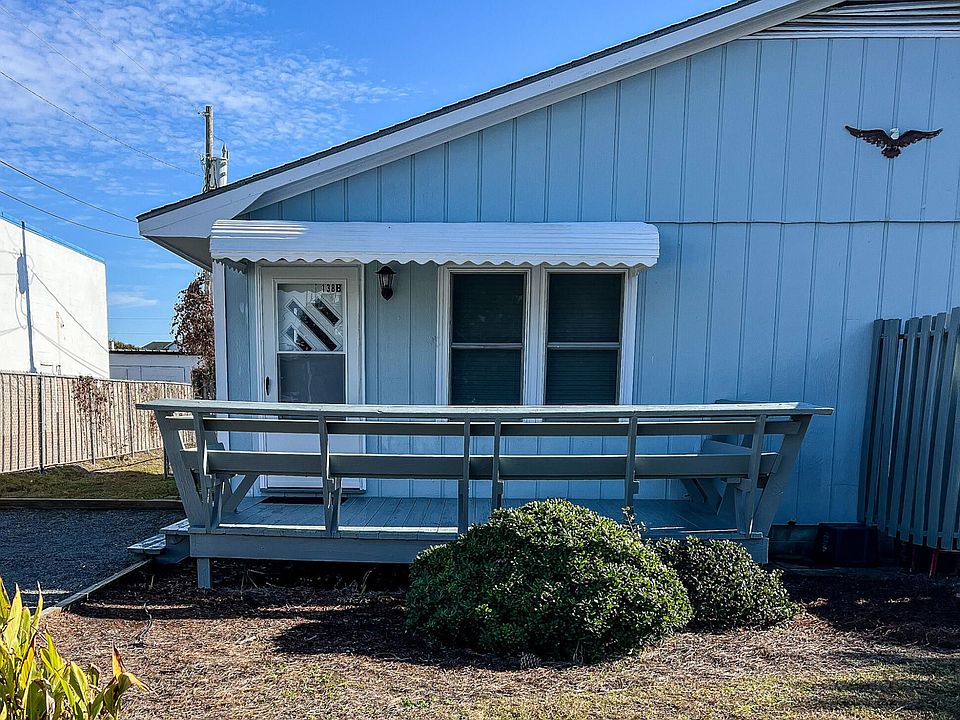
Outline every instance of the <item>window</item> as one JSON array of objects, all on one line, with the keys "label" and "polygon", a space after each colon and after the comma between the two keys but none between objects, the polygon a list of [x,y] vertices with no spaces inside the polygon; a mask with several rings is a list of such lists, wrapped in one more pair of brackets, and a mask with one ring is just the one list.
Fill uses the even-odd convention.
[{"label": "window", "polygon": [[486,405],[509,405],[522,403],[523,381],[524,310],[526,274],[518,272],[469,272],[451,274],[450,343],[450,403],[457,405],[481,404]]},{"label": "window", "polygon": [[281,283],[277,285],[277,343],[278,398],[280,402],[341,403],[346,402],[346,360],[344,310],[345,296],[343,284],[339,282],[312,283]]},{"label": "window", "polygon": [[618,381],[621,345],[621,310],[623,303],[623,275],[619,273],[580,272],[553,272],[548,274],[548,297],[544,402],[548,404],[615,404],[618,399]]},{"label": "window", "polygon": [[543,266],[504,269],[440,268],[440,289],[442,308],[439,350],[438,403],[507,405],[520,404],[615,404],[632,393],[632,374],[621,369],[633,363],[632,333],[623,337],[623,324],[631,325],[637,289],[636,272],[592,269],[552,270]]}]

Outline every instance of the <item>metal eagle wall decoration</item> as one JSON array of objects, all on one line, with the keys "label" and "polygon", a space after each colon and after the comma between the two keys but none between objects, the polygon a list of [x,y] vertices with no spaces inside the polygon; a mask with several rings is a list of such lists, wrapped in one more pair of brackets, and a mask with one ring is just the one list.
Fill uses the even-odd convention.
[{"label": "metal eagle wall decoration", "polygon": [[943,128],[932,131],[909,130],[901,134],[898,128],[893,128],[889,134],[885,130],[879,129],[864,130],[845,125],[846,130],[853,136],[873,145],[880,147],[883,155],[891,159],[898,157],[902,149],[921,140],[931,139],[937,136],[942,132]]}]

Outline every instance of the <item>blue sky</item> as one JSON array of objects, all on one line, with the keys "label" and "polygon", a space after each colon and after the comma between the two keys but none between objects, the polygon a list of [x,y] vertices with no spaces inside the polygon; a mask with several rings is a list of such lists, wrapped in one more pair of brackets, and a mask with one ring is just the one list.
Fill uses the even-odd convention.
[{"label": "blue sky", "polygon": [[[594,0],[547,0],[464,2],[375,0],[364,2],[248,2],[244,0],[75,0],[0,0],[0,71],[75,116],[71,118],[0,74],[0,159],[64,191],[127,218],[200,190],[199,155],[202,149],[202,121],[196,113],[206,102],[215,105],[216,134],[231,148],[230,177],[234,180],[717,7],[715,0]],[[106,258],[111,337],[138,344],[169,337],[170,314],[177,292],[193,277],[193,267],[145,240],[104,235],[70,225],[0,195],[0,212]],[[74,221],[122,235],[137,235],[135,225],[74,202],[0,165],[0,190]]]}]

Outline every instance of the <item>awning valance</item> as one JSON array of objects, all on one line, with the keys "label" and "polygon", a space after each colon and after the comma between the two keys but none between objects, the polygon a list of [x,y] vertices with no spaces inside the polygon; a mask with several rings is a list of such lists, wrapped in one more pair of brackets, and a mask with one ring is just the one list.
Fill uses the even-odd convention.
[{"label": "awning valance", "polygon": [[416,223],[264,221],[252,220],[221,220],[214,223],[210,238],[212,259],[237,261],[372,262],[459,263],[505,265],[583,265],[599,267],[650,267],[656,263],[659,253],[659,236],[656,226],[638,222],[514,223]]}]

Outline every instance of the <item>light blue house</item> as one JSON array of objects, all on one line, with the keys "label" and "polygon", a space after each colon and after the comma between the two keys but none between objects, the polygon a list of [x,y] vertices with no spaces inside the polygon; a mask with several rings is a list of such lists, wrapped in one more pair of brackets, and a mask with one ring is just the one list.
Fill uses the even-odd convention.
[{"label": "light blue house", "polygon": [[[945,0],[901,1],[745,0],[392,127],[139,216],[141,234],[214,273],[219,394],[223,399],[400,404],[704,403],[717,400],[802,401],[835,408],[835,414],[812,423],[776,521],[855,521],[873,320],[940,312],[960,302],[960,3]],[[893,159],[844,129],[944,130],[939,136],[910,145]],[[452,491],[441,480],[379,481],[354,482],[368,496],[440,497]],[[605,495],[606,485],[547,479],[524,489],[535,496]],[[315,479],[270,476],[257,491],[289,493],[316,490]],[[576,450],[566,438],[545,438],[539,449],[555,453]],[[644,496],[684,492],[680,486],[645,482]],[[426,439],[375,440],[414,448]],[[677,452],[686,439],[654,440]]]}]

